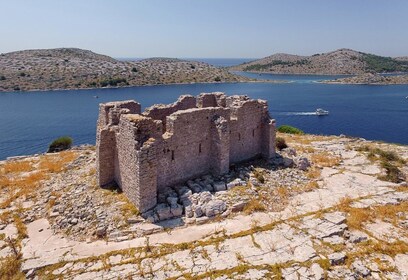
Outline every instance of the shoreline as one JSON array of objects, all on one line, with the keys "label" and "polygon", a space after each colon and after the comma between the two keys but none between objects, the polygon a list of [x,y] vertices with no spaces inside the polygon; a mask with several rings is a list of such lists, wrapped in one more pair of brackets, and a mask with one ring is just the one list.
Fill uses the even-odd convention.
[{"label": "shoreline", "polygon": [[36,89],[20,91],[1,91],[0,89],[0,94],[7,93],[31,93],[36,92],[59,91],[72,91],[85,90],[108,89],[117,89],[124,88],[143,87],[160,86],[181,85],[185,85],[208,84],[227,84],[250,83],[272,83],[281,84],[292,83],[292,81],[267,80],[250,80],[248,81],[242,81],[220,82],[208,82],[186,83],[177,83],[159,84],[155,84],[133,85],[122,86],[110,87],[98,87],[76,88],[68,88],[46,89]]}]

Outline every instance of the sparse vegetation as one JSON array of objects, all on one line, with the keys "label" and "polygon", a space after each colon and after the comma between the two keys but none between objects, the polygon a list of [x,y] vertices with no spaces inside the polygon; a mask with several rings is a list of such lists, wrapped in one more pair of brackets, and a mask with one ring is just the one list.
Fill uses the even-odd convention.
[{"label": "sparse vegetation", "polygon": [[122,78],[108,78],[110,79],[106,79],[99,82],[99,85],[102,87],[112,86],[114,87],[120,85],[127,85],[128,83],[126,79]]},{"label": "sparse vegetation", "polygon": [[69,149],[71,148],[73,141],[72,137],[64,136],[56,139],[50,144],[47,152],[50,153],[58,152]]},{"label": "sparse vegetation", "polygon": [[256,212],[261,212],[266,211],[266,208],[264,204],[258,199],[252,199],[245,205],[244,209],[244,213],[249,214]]},{"label": "sparse vegetation", "polygon": [[278,150],[282,150],[288,147],[284,138],[280,137],[276,137],[276,141],[275,143],[276,147]]},{"label": "sparse vegetation", "polygon": [[8,53],[0,56],[0,77],[3,76],[8,79],[0,80],[0,91],[39,90],[84,88],[115,87],[161,84],[188,83],[195,83],[220,81],[232,82],[252,80],[251,79],[236,75],[223,68],[219,68],[202,62],[188,61],[173,59],[161,58],[147,59],[135,61],[121,61],[102,55],[97,54],[87,50],[62,48],[58,49],[30,50]]},{"label": "sparse vegetation", "polygon": [[397,183],[399,183],[405,180],[405,176],[404,175],[399,168],[399,165],[402,165],[406,163],[406,161],[400,157],[393,151],[389,151],[383,150],[377,147],[372,147],[368,145],[365,145],[357,148],[358,151],[367,153],[367,157],[372,161],[380,161],[381,167],[385,170],[386,174],[378,177],[382,180]]},{"label": "sparse vegetation", "polygon": [[287,125],[283,125],[278,128],[279,133],[280,132],[283,133],[294,134],[303,135],[304,133],[303,131],[295,127]]},{"label": "sparse vegetation", "polygon": [[363,54],[362,58],[363,60],[366,64],[366,70],[369,71],[377,73],[390,72],[394,72],[398,71],[400,72],[404,72],[408,71],[408,62],[396,60],[390,57],[384,57],[371,54]]},{"label": "sparse vegetation", "polygon": [[312,154],[311,159],[313,163],[321,167],[330,167],[335,166],[339,164],[341,159],[337,156],[335,156],[327,152],[322,152],[320,153],[316,153]]}]

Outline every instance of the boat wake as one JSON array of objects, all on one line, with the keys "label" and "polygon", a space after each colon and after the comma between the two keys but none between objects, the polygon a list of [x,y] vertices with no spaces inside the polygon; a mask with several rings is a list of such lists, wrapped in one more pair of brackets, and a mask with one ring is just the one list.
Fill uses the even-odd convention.
[{"label": "boat wake", "polygon": [[[309,116],[315,116],[317,115],[316,112],[284,112],[280,113],[277,113],[277,115],[284,115],[288,116],[292,115]],[[276,113],[275,114],[276,116]]]}]

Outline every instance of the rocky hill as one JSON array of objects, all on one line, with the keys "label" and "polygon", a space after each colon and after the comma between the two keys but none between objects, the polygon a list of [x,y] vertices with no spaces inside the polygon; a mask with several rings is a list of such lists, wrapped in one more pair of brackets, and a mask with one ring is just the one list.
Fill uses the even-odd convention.
[{"label": "rocky hill", "polygon": [[396,59],[388,57],[384,57],[356,51],[349,49],[340,49],[335,51],[321,54],[315,54],[311,56],[302,56],[286,54],[276,54],[257,60],[232,67],[231,70],[240,71],[261,72],[281,74],[360,74],[367,73],[398,72],[408,71],[408,61],[403,58]]},{"label": "rocky hill", "polygon": [[337,84],[361,84],[380,85],[403,84],[408,84],[408,75],[385,76],[377,74],[368,73],[364,74],[363,74],[352,77],[335,79],[336,80],[326,80],[321,82],[322,83]]},{"label": "rocky hill", "polygon": [[[236,166],[223,178],[229,189],[212,193],[187,186],[188,192],[179,193],[172,189],[158,195],[165,200],[185,199],[198,202],[201,206],[194,209],[194,215],[201,215],[197,209],[209,207],[207,196],[215,196],[229,207],[220,215],[198,217],[192,225],[187,213],[183,217],[156,223],[144,219],[137,210],[115,186],[100,189],[95,183],[95,147],[84,147],[58,153],[0,161],[0,279],[116,279],[120,276],[132,279],[408,279],[408,165],[408,147],[353,138],[328,136],[277,134],[284,139],[289,147],[279,151],[279,156],[269,162],[256,161]],[[214,185],[215,178],[208,175],[193,181],[200,185],[205,181]]]},{"label": "rocky hill", "polygon": [[200,62],[163,58],[156,58],[130,62],[116,60],[108,56],[97,54],[87,50],[72,48],[29,50],[0,54],[0,91],[39,90],[62,89],[91,88],[144,85],[155,84],[188,83],[213,82],[230,82],[245,81],[249,79],[232,74],[225,70]]}]

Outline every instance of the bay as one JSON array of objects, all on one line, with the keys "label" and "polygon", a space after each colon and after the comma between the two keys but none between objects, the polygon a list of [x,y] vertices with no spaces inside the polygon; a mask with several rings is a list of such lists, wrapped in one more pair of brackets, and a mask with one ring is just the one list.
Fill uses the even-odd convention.
[{"label": "bay", "polygon": [[[408,85],[371,86],[365,85],[334,85],[315,83],[323,77],[307,75],[286,75],[285,80],[289,79],[292,83],[226,83],[148,86],[112,89],[72,90],[37,92],[0,93],[0,160],[6,157],[44,152],[51,141],[59,136],[68,135],[73,137],[75,145],[95,143],[96,125],[99,103],[112,101],[133,99],[141,103],[143,108],[159,103],[167,104],[176,101],[180,94],[198,95],[203,92],[222,91],[229,95],[236,94],[245,94],[252,98],[260,98],[268,101],[271,116],[276,119],[278,125],[289,124],[297,127],[308,133],[331,135],[343,134],[356,137],[404,144],[408,144],[408,98]],[[331,111],[328,116],[319,117],[313,114],[317,107]]]}]

